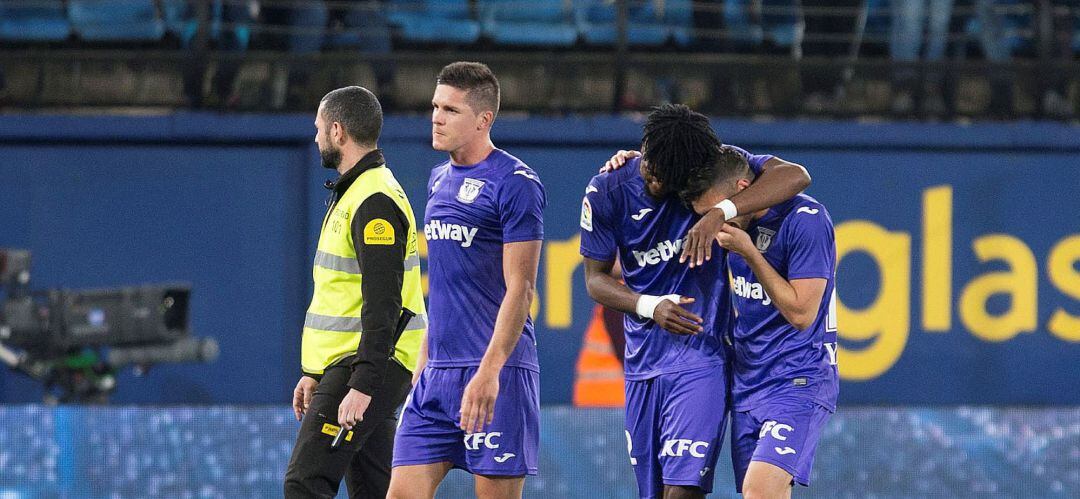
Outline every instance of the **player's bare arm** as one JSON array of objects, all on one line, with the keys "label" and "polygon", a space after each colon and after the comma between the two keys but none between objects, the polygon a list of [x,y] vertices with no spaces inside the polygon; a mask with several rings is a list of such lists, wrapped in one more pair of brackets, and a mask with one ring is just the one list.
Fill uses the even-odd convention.
[{"label": "player's bare arm", "polygon": [[412,375],[411,385],[415,386],[419,379],[426,365],[428,357],[428,337],[425,330],[424,336],[421,341],[421,342],[415,370]]},{"label": "player's bare arm", "polygon": [[[639,314],[639,308],[643,295],[634,292],[612,275],[615,262],[595,260],[585,257],[586,287],[591,298],[601,305],[630,314]],[[693,297],[678,296],[676,301],[666,297],[646,297],[646,299],[659,298],[658,302],[651,304],[642,304],[646,307],[653,307],[651,318],[667,331],[677,334],[696,334],[703,331],[702,318],[680,306],[695,302]]]},{"label": "player's bare arm", "polygon": [[495,402],[499,391],[499,373],[518,343],[535,293],[535,285],[542,240],[508,243],[503,246],[503,271],[507,289],[498,313],[492,338],[476,373],[465,389],[461,405],[461,428],[468,433],[482,431],[485,425],[490,424],[493,418]]},{"label": "player's bare arm", "polygon": [[[792,198],[810,185],[811,179],[807,171],[803,166],[773,157],[762,166],[762,172],[751,185],[729,198],[737,214],[750,213],[771,207]],[[727,220],[734,217],[711,205],[703,207],[695,202],[695,211],[704,215],[689,231],[684,242],[680,262],[688,262],[693,267],[711,259],[714,239],[721,230]]]},{"label": "player's bare arm", "polygon": [[827,283],[825,278],[810,278],[787,280],[779,274],[757,249],[746,232],[730,224],[725,224],[716,239],[721,248],[736,252],[746,260],[752,271],[772,299],[774,306],[779,310],[786,320],[799,330],[805,330],[812,325],[817,315]]}]

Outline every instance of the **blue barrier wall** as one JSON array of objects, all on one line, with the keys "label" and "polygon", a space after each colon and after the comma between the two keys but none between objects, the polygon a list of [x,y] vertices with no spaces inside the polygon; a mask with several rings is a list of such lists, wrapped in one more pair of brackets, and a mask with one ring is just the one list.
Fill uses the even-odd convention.
[{"label": "blue barrier wall", "polygon": [[[716,121],[715,125],[724,141],[807,165],[815,180],[809,191],[829,207],[838,229],[842,403],[985,403],[1080,404],[1080,391],[1056,388],[1073,377],[1080,351],[1080,128],[1054,124],[977,125],[778,123]],[[205,366],[157,366],[144,378],[122,375],[114,401],[132,403],[285,403],[298,374],[299,332],[310,291],[310,264],[326,192],[320,185],[333,173],[319,168],[311,116],[226,116],[181,114],[147,118],[107,117],[7,116],[0,118],[0,245],[32,249],[36,287],[94,287],[166,281],[193,283],[192,321],[196,334],[216,336],[223,349],[219,362]],[[539,285],[538,335],[542,369],[542,401],[561,404],[570,401],[575,364],[592,305],[584,291],[575,236],[582,190],[595,170],[615,149],[636,147],[641,123],[620,118],[562,119],[502,117],[494,130],[495,142],[536,168],[548,189],[547,235]],[[424,118],[390,117],[381,144],[420,214],[429,167],[445,157],[429,148],[429,125]],[[36,385],[8,372],[0,375],[0,402],[30,402],[41,399]]]},{"label": "blue barrier wall", "polygon": [[[298,425],[288,408],[186,407],[154,408],[103,408],[0,406],[0,428],[23,428],[19,431],[0,431],[0,497],[18,499],[57,497],[147,497],[262,498],[281,497],[282,481]],[[795,490],[798,497],[1074,497],[1080,483],[1080,410],[965,407],[947,409],[847,408],[830,417],[817,450],[810,488]],[[620,409],[579,409],[548,407],[541,411],[540,475],[526,480],[525,498],[636,498],[636,486],[626,450]],[[713,497],[736,497],[730,455],[725,449],[717,462]],[[474,497],[470,476],[453,470],[439,490],[438,498]]]}]

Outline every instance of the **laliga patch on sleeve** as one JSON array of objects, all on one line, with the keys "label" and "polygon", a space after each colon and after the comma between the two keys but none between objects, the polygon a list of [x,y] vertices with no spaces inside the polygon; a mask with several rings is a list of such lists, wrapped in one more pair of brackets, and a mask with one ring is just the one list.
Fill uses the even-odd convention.
[{"label": "laliga patch on sleeve", "polygon": [[392,245],[395,241],[395,234],[393,226],[385,219],[377,218],[368,222],[364,228],[363,235],[364,243],[370,245]]},{"label": "laliga patch on sleeve", "polygon": [[580,222],[580,227],[585,230],[592,232],[593,231],[592,218],[592,207],[587,197],[583,198]]}]

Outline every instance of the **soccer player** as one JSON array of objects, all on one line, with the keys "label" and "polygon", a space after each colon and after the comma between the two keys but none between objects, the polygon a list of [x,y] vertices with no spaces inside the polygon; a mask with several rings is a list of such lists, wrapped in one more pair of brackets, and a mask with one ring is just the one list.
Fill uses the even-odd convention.
[{"label": "soccer player", "polygon": [[[626,434],[641,498],[702,497],[710,491],[727,415],[727,361],[722,337],[731,329],[732,312],[727,290],[725,258],[706,260],[694,268],[678,262],[683,238],[700,218],[678,196],[691,180],[688,176],[695,166],[717,162],[722,146],[706,117],[681,105],[663,105],[652,112],[645,123],[642,145],[643,157],[626,160],[626,167],[595,176],[587,187],[581,214],[581,252],[585,259],[586,284],[591,298],[604,305],[625,312]],[[810,182],[803,168],[767,155],[754,155],[738,150],[758,173],[774,169],[745,191],[744,199],[755,200],[743,208],[761,209],[788,199]],[[621,263],[625,286],[609,274],[617,259]]]},{"label": "soccer player", "polygon": [[539,370],[533,325],[527,314],[533,297],[543,234],[544,189],[537,174],[517,158],[493,146],[489,133],[499,107],[499,84],[487,65],[458,61],[441,69],[432,101],[432,148],[449,153],[449,160],[434,167],[429,181],[424,236],[428,242],[429,318],[428,339],[419,358],[427,360],[403,412],[395,444],[389,498],[431,498],[450,468],[461,468],[473,474],[478,497],[521,497],[525,475],[536,475],[539,449]]},{"label": "soccer player", "polygon": [[[807,486],[817,443],[829,415],[834,412],[838,391],[838,378],[836,352],[835,277],[836,254],[833,225],[826,208],[812,198],[802,194],[769,209],[757,210],[736,218],[733,222],[749,227],[749,233],[729,223],[716,238],[721,248],[727,250],[737,317],[734,326],[732,437],[732,454],[737,490],[749,498],[790,498],[792,482]],[[713,184],[693,204],[703,209],[749,186],[753,175],[743,156],[731,149],[722,156],[729,165],[701,168],[690,176]],[[705,189],[688,187],[690,198]]]}]

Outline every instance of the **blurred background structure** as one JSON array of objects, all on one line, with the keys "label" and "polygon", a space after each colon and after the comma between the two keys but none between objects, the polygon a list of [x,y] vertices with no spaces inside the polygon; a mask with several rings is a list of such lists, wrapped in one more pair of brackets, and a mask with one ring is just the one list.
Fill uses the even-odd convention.
[{"label": "blurred background structure", "polygon": [[709,113],[727,116],[819,116],[920,118],[1069,119],[1077,115],[1080,41],[1080,5],[1071,0],[841,0],[830,2],[787,0],[692,1],[688,0],[398,0],[394,1],[194,0],[6,0],[0,3],[0,71],[0,106],[21,108],[92,107],[145,107],[307,112],[326,88],[359,82],[377,91],[390,111],[423,111],[428,106],[431,74],[450,59],[483,59],[497,70],[505,85],[504,108],[535,113],[614,112],[643,109],[665,100],[684,102]]},{"label": "blurred background structure", "polygon": [[[494,141],[538,171],[550,195],[534,318],[541,364],[542,438],[541,476],[526,481],[526,497],[633,497],[635,491],[623,431],[620,315],[596,307],[585,293],[578,247],[579,199],[588,180],[615,150],[639,147],[643,111],[661,102],[681,102],[710,115],[722,141],[806,165],[814,179],[808,192],[828,206],[837,230],[841,399],[819,448],[812,487],[795,494],[813,497],[1074,497],[1080,489],[1080,391],[1073,387],[1080,355],[1080,2],[1073,0],[737,0],[410,0],[386,1],[211,0],[0,0],[0,250],[0,305],[14,303],[30,290],[115,288],[153,283],[185,283],[184,338],[214,338],[216,361],[173,364],[212,356],[161,354],[162,365],[126,359],[135,369],[101,370],[109,352],[79,345],[62,358],[68,383],[107,382],[97,404],[68,404],[51,388],[13,369],[0,370],[0,497],[277,497],[297,426],[287,406],[299,369],[300,330],[311,293],[311,265],[331,171],[320,168],[312,121],[320,97],[336,87],[361,84],[378,94],[387,116],[380,145],[420,217],[429,170],[446,156],[430,149],[430,100],[438,69],[454,60],[479,60],[493,67],[502,85],[503,110],[493,128]],[[9,274],[11,248],[32,253],[29,284]],[[468,497],[472,489],[463,473],[454,472],[439,497]],[[726,450],[720,462],[715,497],[734,496]],[[0,345],[12,345],[13,309],[0,307]]]}]

